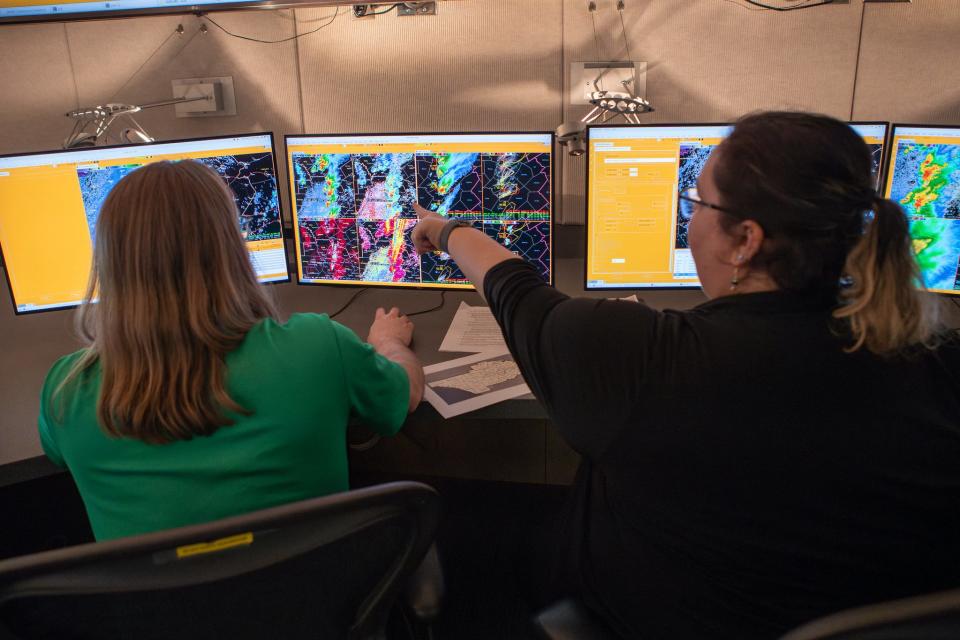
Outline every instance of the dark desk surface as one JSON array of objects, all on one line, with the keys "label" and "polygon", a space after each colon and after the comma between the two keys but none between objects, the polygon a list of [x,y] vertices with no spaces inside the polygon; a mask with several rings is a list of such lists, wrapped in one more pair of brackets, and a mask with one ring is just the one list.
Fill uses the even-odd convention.
[{"label": "dark desk surface", "polygon": [[[445,421],[426,401],[411,415],[403,430],[394,438],[377,440],[366,429],[351,429],[350,465],[353,470],[500,481],[555,484],[566,484],[572,481],[580,457],[555,433],[541,404],[531,397],[507,401]],[[474,305],[485,304],[476,292],[446,292],[446,303],[442,309],[412,318],[415,324],[414,351],[425,365],[457,358],[464,354],[439,352],[438,348],[461,301]],[[440,302],[440,293],[435,291],[403,291],[372,289],[365,292],[336,319],[364,336],[376,307],[398,305],[404,314],[431,308]],[[556,286],[570,296],[617,297],[632,295],[631,291],[583,292],[583,261],[579,259],[559,259],[556,265]],[[705,299],[699,290],[689,291],[659,291],[652,294],[638,293],[654,306],[684,308],[694,306]],[[344,302],[356,291],[336,292]]]}]

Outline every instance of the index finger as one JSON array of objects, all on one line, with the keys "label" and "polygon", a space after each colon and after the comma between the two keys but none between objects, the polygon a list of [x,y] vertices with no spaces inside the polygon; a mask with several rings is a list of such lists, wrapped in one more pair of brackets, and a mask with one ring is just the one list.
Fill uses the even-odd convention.
[{"label": "index finger", "polygon": [[423,207],[417,203],[414,203],[413,206],[415,212],[420,220],[437,214]]}]

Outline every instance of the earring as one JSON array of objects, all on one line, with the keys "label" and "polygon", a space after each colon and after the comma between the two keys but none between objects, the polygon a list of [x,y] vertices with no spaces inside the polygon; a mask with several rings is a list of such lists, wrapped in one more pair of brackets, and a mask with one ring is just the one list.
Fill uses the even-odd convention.
[{"label": "earring", "polygon": [[730,291],[735,291],[739,282],[739,266],[743,261],[743,255],[741,254],[737,256],[733,273],[733,275],[730,281]]}]

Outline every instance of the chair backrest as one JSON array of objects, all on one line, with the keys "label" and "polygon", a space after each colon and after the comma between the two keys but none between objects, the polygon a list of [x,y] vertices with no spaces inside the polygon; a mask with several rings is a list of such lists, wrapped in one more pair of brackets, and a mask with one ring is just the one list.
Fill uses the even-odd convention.
[{"label": "chair backrest", "polygon": [[960,589],[893,601],[847,610],[815,620],[800,627],[783,636],[781,640],[950,640],[960,638]]},{"label": "chair backrest", "polygon": [[0,621],[18,638],[178,639],[253,638],[383,638],[391,606],[406,577],[416,568],[433,540],[439,518],[439,495],[429,486],[412,482],[397,482],[299,502],[205,524],[25,556],[0,562]]}]

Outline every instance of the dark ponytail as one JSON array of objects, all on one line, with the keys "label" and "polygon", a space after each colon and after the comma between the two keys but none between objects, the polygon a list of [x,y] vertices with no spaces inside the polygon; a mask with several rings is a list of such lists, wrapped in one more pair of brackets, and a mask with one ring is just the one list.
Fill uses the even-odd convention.
[{"label": "dark ponytail", "polygon": [[845,271],[852,284],[840,292],[841,305],[834,313],[834,317],[848,321],[854,342],[850,347],[851,351],[864,347],[875,353],[887,354],[898,352],[911,345],[929,343],[936,334],[938,325],[937,306],[918,288],[922,281],[912,245],[907,219],[900,206],[888,199],[876,197],[872,207],[874,216],[863,236],[848,254]]}]

